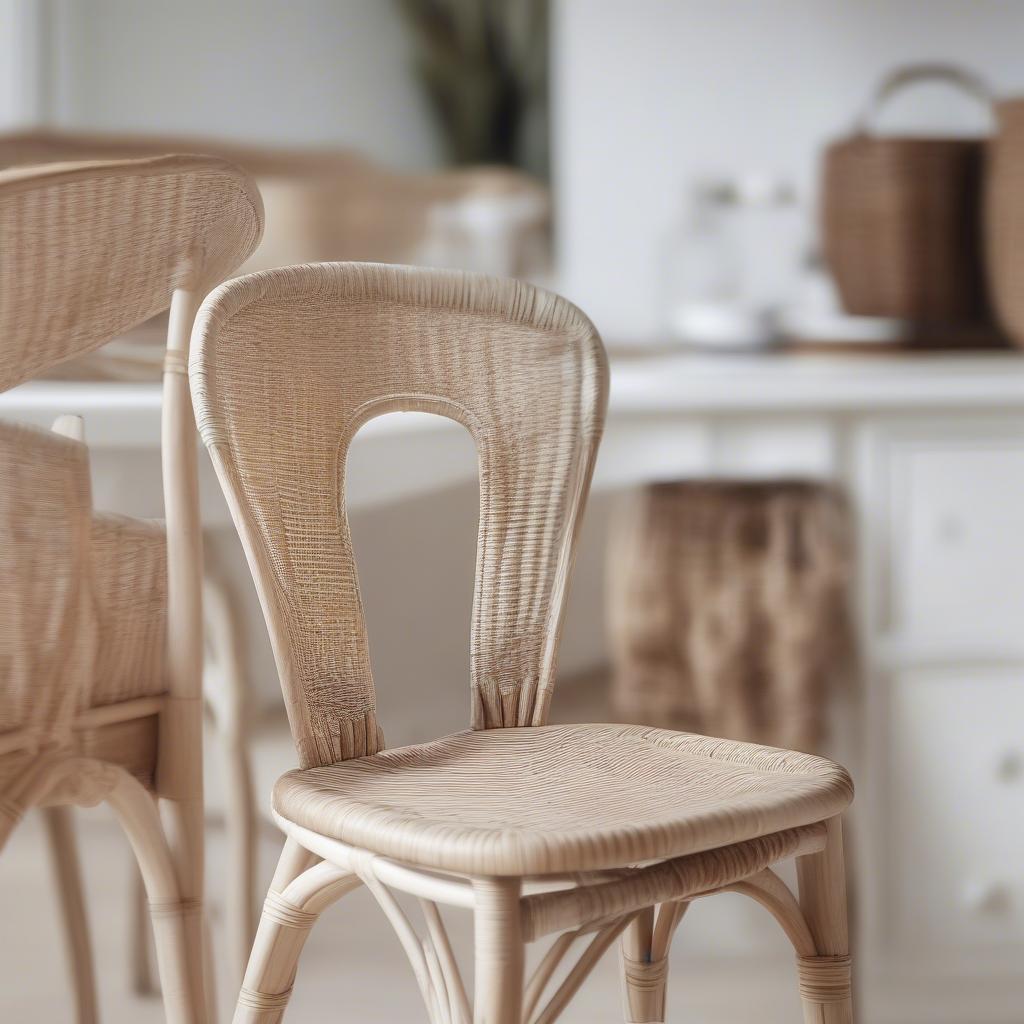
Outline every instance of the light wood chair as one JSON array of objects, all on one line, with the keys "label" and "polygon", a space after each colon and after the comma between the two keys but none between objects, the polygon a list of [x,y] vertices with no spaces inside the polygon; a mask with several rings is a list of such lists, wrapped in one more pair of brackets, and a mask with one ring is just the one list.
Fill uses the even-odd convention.
[{"label": "light wood chair", "polygon": [[[627,1020],[663,1021],[668,943],[688,900],[728,889],[746,892],[777,917],[796,949],[807,1023],[848,1024],[852,1020],[840,816],[853,795],[848,774],[828,761],[798,753],[637,726],[546,726],[559,630],[577,530],[598,446],[606,399],[608,370],[594,327],[569,302],[522,284],[472,275],[360,264],[322,264],[280,269],[233,280],[210,295],[197,316],[190,370],[197,422],[223,485],[254,574],[274,647],[300,765],[279,780],[273,798],[277,821],[288,838],[265,905],[235,1016],[236,1024],[265,1024],[282,1020],[303,944],[321,911],[361,883],[369,889],[398,933],[434,1024],[548,1024],[560,1014],[603,952],[622,934]],[[480,527],[470,648],[472,731],[389,751],[377,722],[363,616],[344,501],[346,455],[356,430],[374,416],[398,410],[428,411],[465,424],[476,441],[480,470]],[[475,923],[475,990],[472,1009],[436,904],[472,909]],[[545,1001],[545,991],[574,940],[591,936],[579,960]],[[558,936],[525,985],[524,946],[547,935]],[[422,938],[396,900],[393,889],[419,897],[426,925]],[[771,870],[773,863],[798,857],[799,901]]]},{"label": "light wood chair", "polygon": [[[131,839],[148,895],[168,1021],[206,1021],[202,920],[203,842],[201,682],[202,660],[201,559],[194,423],[185,372],[193,318],[202,296],[250,255],[260,238],[263,207],[247,175],[223,161],[201,157],[168,157],[149,160],[48,166],[0,173],[0,390],[13,387],[56,363],[89,351],[170,306],[164,380],[162,442],[165,525],[91,513],[85,445],[5,427],[3,456],[11,470],[0,474],[4,564],[0,642],[0,846],[28,808],[47,807],[75,964],[80,1022],[95,1019],[95,997],[80,881],[67,807],[108,801]],[[169,836],[158,813],[157,796],[164,807]]]}]

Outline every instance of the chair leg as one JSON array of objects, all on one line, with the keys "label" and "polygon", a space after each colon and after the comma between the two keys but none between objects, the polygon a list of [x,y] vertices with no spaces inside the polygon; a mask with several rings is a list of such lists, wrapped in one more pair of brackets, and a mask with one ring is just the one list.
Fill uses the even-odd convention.
[{"label": "chair leg", "polygon": [[[165,823],[180,893],[178,900],[180,910],[176,910],[185,939],[186,972],[191,984],[190,998],[202,1001],[202,1019],[209,1020],[211,1003],[205,982],[209,972],[209,953],[203,899],[205,820],[202,800],[186,800],[162,797],[161,804],[164,814],[159,816]],[[159,933],[156,937],[158,966],[163,990],[163,968],[160,960]],[[158,912],[150,895],[150,915],[155,925]]]},{"label": "chair leg", "polygon": [[623,976],[623,1018],[630,1024],[661,1024],[665,1021],[668,974],[668,955],[673,934],[689,904],[685,903],[661,904],[659,909],[652,907],[639,914],[631,923],[623,935],[621,945]]},{"label": "chair leg", "polygon": [[324,908],[360,883],[354,875],[341,873],[328,864],[315,864],[317,858],[290,839],[286,843],[265,902],[233,1017],[234,1024],[278,1024],[283,1018],[295,979],[300,954],[313,925]]},{"label": "chair leg", "polygon": [[78,1024],[94,1024],[98,1019],[94,966],[73,817],[72,807],[55,806],[42,809],[54,866],[76,1001]]},{"label": "chair leg", "polygon": [[130,894],[129,949],[131,980],[131,988],[134,994],[144,997],[150,997],[158,994],[158,987],[153,973],[152,956],[152,942],[148,906],[144,881],[136,863]]},{"label": "chair leg", "polygon": [[226,823],[228,854],[228,882],[226,902],[226,918],[232,971],[240,978],[244,971],[256,928],[255,898],[256,880],[257,831],[253,797],[253,785],[250,768],[247,743],[243,732],[222,733],[224,778],[226,797]]},{"label": "chair leg", "polygon": [[[245,969],[256,928],[256,880],[257,824],[250,757],[246,695],[247,676],[244,646],[237,607],[227,587],[213,574],[208,572],[205,579],[203,604],[207,639],[216,673],[205,673],[204,685],[213,714],[221,757],[225,804],[228,857],[226,921],[230,962],[239,982]],[[215,685],[220,692],[208,692]]]},{"label": "chair leg", "polygon": [[524,944],[521,932],[520,901],[520,879],[493,878],[473,881],[476,902],[474,947],[475,955],[474,1024],[521,1024],[524,980]]},{"label": "chair leg", "polygon": [[131,844],[144,879],[153,927],[161,990],[168,1024],[208,1024],[208,1015],[203,973],[202,900],[192,897],[183,898],[178,869],[165,835],[155,801],[133,777],[124,775],[108,796],[108,801],[115,810]]},{"label": "chair leg", "polygon": [[846,887],[841,819],[837,817],[827,822],[828,836],[825,850],[797,859],[800,904],[818,955],[797,957],[805,1024],[853,1024]]}]

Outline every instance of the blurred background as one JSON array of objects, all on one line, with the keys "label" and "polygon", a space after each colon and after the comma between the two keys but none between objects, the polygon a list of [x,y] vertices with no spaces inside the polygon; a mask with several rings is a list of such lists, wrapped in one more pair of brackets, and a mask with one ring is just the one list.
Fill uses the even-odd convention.
[{"label": "blurred background", "polygon": [[[267,209],[266,239],[245,270],[310,260],[358,259],[457,267],[529,279],[563,293],[593,318],[612,356],[612,404],[564,630],[554,720],[634,720],[817,750],[848,763],[859,789],[849,828],[861,1020],[873,1022],[1024,1023],[1024,359],[1024,94],[1024,5],[990,0],[401,0],[0,0],[0,165],[178,151],[219,153],[256,173]],[[469,437],[449,422],[407,414],[376,420],[351,451],[350,502],[382,722],[390,746],[431,738],[468,723],[467,643],[476,537],[475,458]],[[160,516],[158,385],[161,333],[144,327],[49,381],[0,396],[0,413],[49,425],[54,409],[85,414],[99,507]],[[760,908],[726,896],[687,915],[674,950],[669,1021],[773,1023],[800,1016],[789,946]],[[29,821],[0,859],[0,1019],[74,1019],[59,952],[58,920],[27,909],[55,901],[39,834]],[[209,465],[203,465],[207,560],[241,640],[257,804],[265,820],[271,781],[294,763],[268,641],[243,557]],[[418,1020],[415,986],[385,925],[353,940],[344,919],[372,914],[359,893],[343,902],[312,935],[289,1019],[324,1020],[342,994],[356,1019],[362,978],[386,978],[387,1006],[367,998],[365,1019]],[[132,990],[129,855],[110,820],[93,811],[79,816],[105,1020],[160,1020],[159,1003]],[[210,860],[215,944],[224,945],[225,827],[215,736],[210,734]],[[610,956],[569,1012],[568,1020],[619,1020],[616,959]],[[268,822],[260,833],[261,896],[280,845]],[[222,1003],[233,1003],[235,965],[220,963]]]}]

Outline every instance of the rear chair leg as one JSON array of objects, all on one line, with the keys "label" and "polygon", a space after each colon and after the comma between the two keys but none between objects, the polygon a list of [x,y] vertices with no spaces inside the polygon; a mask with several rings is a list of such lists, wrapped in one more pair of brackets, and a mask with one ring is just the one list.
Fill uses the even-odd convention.
[{"label": "rear chair leg", "polygon": [[234,1024],[278,1024],[282,1021],[296,975],[299,957],[312,927],[323,909],[360,884],[358,877],[325,863],[316,864],[318,859],[289,838],[286,843],[265,902],[234,1014]]},{"label": "rear chair leg", "polygon": [[46,826],[56,875],[67,946],[76,999],[78,1024],[94,1024],[98,1019],[93,956],[88,925],[72,808],[67,806],[45,807],[42,812]]},{"label": "rear chair leg", "polygon": [[665,1020],[669,961],[668,954],[674,932],[689,904],[684,902],[661,904],[659,909],[652,907],[639,914],[624,933],[621,945],[623,974],[623,1019],[630,1024],[662,1024]]}]

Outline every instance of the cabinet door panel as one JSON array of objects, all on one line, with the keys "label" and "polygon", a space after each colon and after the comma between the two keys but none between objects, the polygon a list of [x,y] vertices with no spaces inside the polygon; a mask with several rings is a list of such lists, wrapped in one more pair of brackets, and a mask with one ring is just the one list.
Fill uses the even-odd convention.
[{"label": "cabinet door panel", "polygon": [[962,640],[971,645],[1020,643],[1024,628],[1024,442],[918,443],[894,444],[889,459],[891,504],[889,520],[892,626],[902,635],[920,640]]},{"label": "cabinet door panel", "polygon": [[890,908],[903,949],[987,947],[1023,944],[1019,954],[1024,957],[1024,665],[1019,669],[939,669],[903,672],[893,681],[891,693],[888,841],[893,866]]}]

